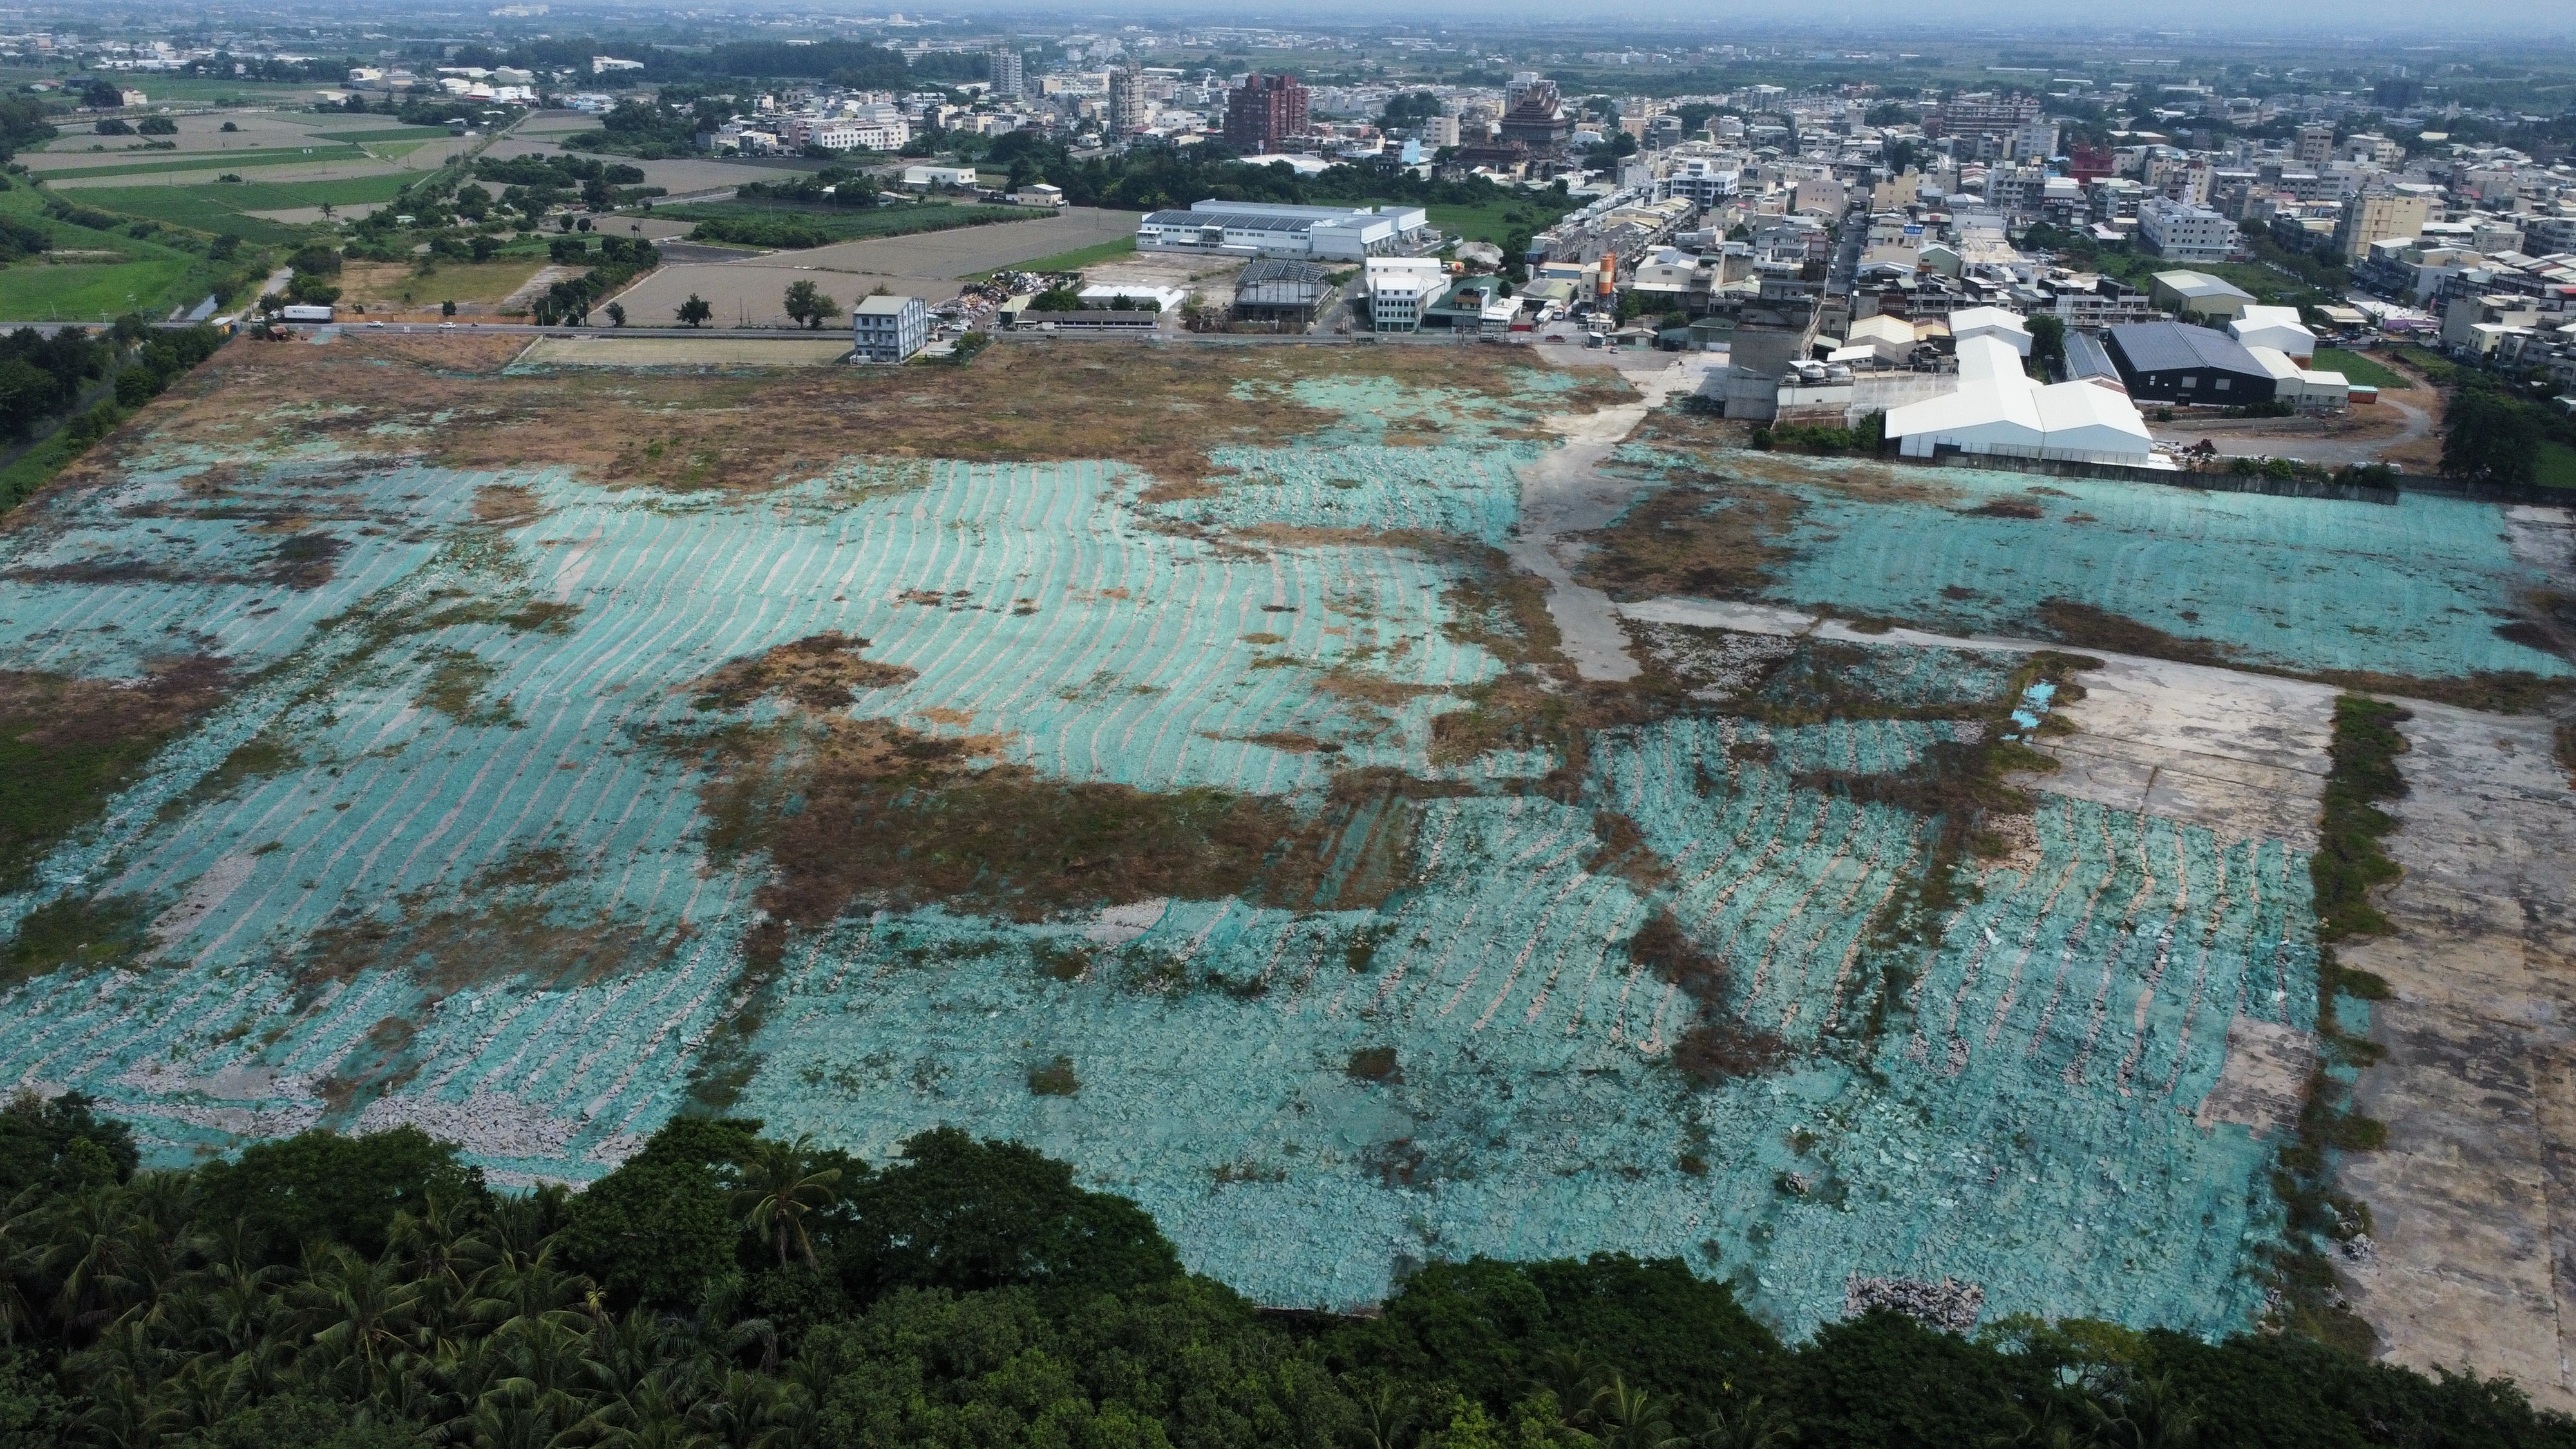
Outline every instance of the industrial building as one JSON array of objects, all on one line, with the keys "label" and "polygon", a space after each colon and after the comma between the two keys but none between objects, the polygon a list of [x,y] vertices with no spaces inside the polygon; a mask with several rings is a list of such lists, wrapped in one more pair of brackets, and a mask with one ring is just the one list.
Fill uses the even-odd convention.
[{"label": "industrial building", "polygon": [[2186,318],[2199,317],[2223,321],[2240,315],[2256,300],[2251,294],[2224,281],[2206,274],[2187,270],[2156,272],[2150,279],[2150,300],[2158,308],[2170,307]]},{"label": "industrial building", "polygon": [[2348,380],[2343,373],[2315,371],[2277,348],[2250,344],[2245,350],[2273,379],[2272,401],[2288,403],[2305,413],[2339,413],[2347,410],[2350,401]]},{"label": "industrial building", "polygon": [[2274,375],[2233,338],[2209,328],[2174,322],[2155,322],[2110,328],[2105,344],[2131,398],[2146,401],[2214,406],[2239,406],[2269,401],[2274,393]]},{"label": "industrial building", "polygon": [[2293,306],[2247,306],[2227,327],[2228,334],[2248,348],[2274,348],[2303,367],[2312,363],[2317,343],[2314,333],[2301,322],[2299,310]]},{"label": "industrial building", "polygon": [[1425,308],[1446,291],[1451,281],[1445,266],[1435,258],[1372,257],[1365,263],[1364,284],[1372,330],[1379,333],[1420,331]]},{"label": "industrial building", "polygon": [[1313,323],[1325,299],[1333,290],[1328,269],[1315,263],[1281,259],[1260,259],[1249,263],[1237,277],[1230,318],[1238,324],[1268,324],[1284,330],[1302,330]]},{"label": "industrial building", "polygon": [[2145,466],[2153,466],[2152,439],[2136,407],[2123,395],[2085,380],[2045,385],[2026,375],[2021,354],[2002,332],[1983,331],[1958,341],[1959,389],[1944,396],[1891,409],[1885,415],[1886,433],[1903,457],[1932,458],[1947,452]]},{"label": "industrial building", "polygon": [[882,295],[863,298],[853,308],[853,361],[876,363],[902,363],[919,352],[928,339],[928,308],[922,297]]},{"label": "industrial building", "polygon": [[1193,251],[1229,255],[1351,261],[1401,252],[1426,240],[1428,217],[1424,208],[1406,206],[1330,207],[1201,200],[1188,209],[1149,212],[1139,224],[1136,241],[1139,250]]}]

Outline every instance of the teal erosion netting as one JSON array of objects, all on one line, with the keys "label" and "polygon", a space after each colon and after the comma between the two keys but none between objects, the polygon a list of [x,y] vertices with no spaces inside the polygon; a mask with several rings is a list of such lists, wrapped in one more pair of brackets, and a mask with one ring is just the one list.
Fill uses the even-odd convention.
[{"label": "teal erosion netting", "polygon": [[[937,1122],[1026,1139],[1149,1207],[1197,1266],[1273,1303],[1367,1303],[1407,1264],[1439,1256],[1633,1251],[1683,1256],[1793,1331],[1837,1315],[1847,1273],[1976,1279],[1994,1312],[2090,1313],[2224,1331],[2257,1311],[2248,1255],[2275,1232],[2265,1141],[2193,1123],[2237,1015],[2306,1030],[2317,1009],[2304,859],[2103,807],[2042,796],[2027,830],[1914,945],[1878,939],[1936,857],[1939,821],[1831,783],[1900,774],[1979,729],[2019,660],[1865,645],[1809,662],[1880,701],[1964,717],[1779,727],[1697,713],[1596,732],[1579,771],[1537,745],[1435,761],[1435,723],[1505,671],[1450,610],[1465,561],[1369,536],[1411,530],[1500,545],[1516,517],[1517,414],[1390,386],[1333,382],[1298,394],[1348,420],[1311,439],[1221,457],[1237,476],[1218,497],[1141,506],[1144,479],[1114,464],[852,463],[829,476],[750,497],[604,488],[558,471],[479,475],[303,451],[236,460],[221,491],[190,488],[207,458],[150,457],[115,486],[57,496],[0,543],[0,669],[130,681],[172,653],[229,660],[232,688],[0,910],[0,932],[29,920],[148,920],[151,943],[113,967],[40,973],[1,992],[0,1079],[93,1093],[135,1119],[163,1161],[313,1126],[424,1125],[506,1182],[597,1177],[686,1102],[701,1068],[748,1073],[734,1110],[874,1154]],[[1267,794],[1315,812],[1339,773],[1393,771],[1429,785],[1380,803],[1408,845],[1382,905],[1316,910],[1159,898],[1033,924],[929,906],[793,932],[767,985],[746,986],[744,946],[768,863],[707,848],[705,728],[740,717],[702,708],[693,682],[721,664],[829,630],[912,676],[860,691],[851,714],[979,738],[1048,779]],[[1747,1074],[1695,1081],[1674,1054],[1709,1012],[1763,1045]],[[1639,928],[1665,912],[1721,973],[1678,984],[1630,957]],[[2255,547],[2211,524],[2191,557],[2212,574]],[[2349,585],[2369,554],[2319,536],[2315,564]],[[1028,1072],[1065,1056],[1080,1085],[1071,1097],[1033,1094]],[[2356,510],[2304,503],[2280,528],[2332,530]],[[2080,497],[2104,522],[2029,537],[2114,539],[2116,504]],[[1845,548],[1904,515],[1850,504]],[[1614,818],[1656,869],[1619,865],[1602,843]]]},{"label": "teal erosion netting", "polygon": [[[2254,662],[2308,671],[2369,671],[2428,678],[2517,669],[2555,678],[2572,673],[2568,662],[2495,633],[2527,591],[2549,583],[2543,572],[2513,556],[2495,505],[2409,493],[2395,507],[2052,477],[2035,493],[2029,475],[1945,469],[1900,474],[1959,495],[1948,501],[1861,498],[1819,487],[1798,489],[1805,512],[1783,540],[1795,552],[1766,599],[1905,620],[1952,631],[2031,636],[2042,600],[2071,599],[2179,636],[2210,640]],[[1840,471],[1849,463],[1765,454],[1763,464]],[[2001,516],[1977,510],[2003,499],[2039,506],[2038,518]]]}]

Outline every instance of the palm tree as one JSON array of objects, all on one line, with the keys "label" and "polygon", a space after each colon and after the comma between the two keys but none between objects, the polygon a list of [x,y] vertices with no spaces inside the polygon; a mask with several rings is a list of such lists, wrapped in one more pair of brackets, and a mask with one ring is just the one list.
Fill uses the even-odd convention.
[{"label": "palm tree", "polygon": [[793,1145],[761,1141],[737,1163],[742,1183],[733,1196],[749,1230],[774,1243],[779,1268],[787,1267],[791,1243],[800,1250],[807,1267],[819,1270],[820,1264],[804,1222],[809,1213],[836,1200],[840,1169],[810,1170],[809,1145],[803,1138]]},{"label": "palm tree", "polygon": [[2017,1421],[2012,1429],[1993,1436],[1988,1442],[1993,1449],[2094,1449],[2103,1443],[2092,1425],[2080,1421],[2057,1394],[2045,1393],[2024,1397],[2015,1407]]},{"label": "palm tree", "polygon": [[1382,1383],[1359,1399],[1360,1420],[1354,1437],[1368,1449],[1398,1449],[1412,1439],[1416,1414],[1414,1404],[1391,1384]]},{"label": "palm tree", "polygon": [[1533,1368],[1531,1379],[1534,1386],[1552,1394],[1568,1427],[1577,1427],[1589,1418],[1590,1405],[1611,1375],[1605,1367],[1576,1348],[1557,1348],[1540,1355]]},{"label": "palm tree", "polygon": [[396,1359],[417,1347],[417,1314],[422,1293],[418,1285],[406,1279],[398,1262],[389,1259],[370,1262],[347,1248],[332,1249],[328,1267],[306,1284],[312,1345],[326,1362],[351,1367],[362,1375],[370,1392],[381,1388]]},{"label": "palm tree", "polygon": [[2098,1441],[2118,1449],[2191,1449],[2197,1442],[2202,1417],[2195,1402],[2179,1394],[2166,1376],[2131,1377],[2111,1395],[2108,1404],[2088,1399],[2086,1406],[2090,1422],[2087,1427]]},{"label": "palm tree", "polygon": [[1594,1437],[1604,1449],[1684,1449],[1690,1442],[1673,1432],[1667,1404],[1644,1389],[1627,1386],[1622,1378],[1614,1374],[1593,1398]]},{"label": "palm tree", "polygon": [[53,1306],[57,1317],[66,1327],[90,1328],[112,1317],[132,1283],[126,1275],[131,1256],[131,1217],[124,1190],[114,1183],[98,1183],[81,1188],[61,1201],[49,1216],[50,1242],[39,1258],[40,1271],[60,1284]]},{"label": "palm tree", "polygon": [[1796,1439],[1798,1430],[1787,1414],[1765,1410],[1761,1397],[1753,1396],[1736,1406],[1731,1393],[1715,1407],[1703,1410],[1690,1441],[1698,1449],[1780,1449]]}]

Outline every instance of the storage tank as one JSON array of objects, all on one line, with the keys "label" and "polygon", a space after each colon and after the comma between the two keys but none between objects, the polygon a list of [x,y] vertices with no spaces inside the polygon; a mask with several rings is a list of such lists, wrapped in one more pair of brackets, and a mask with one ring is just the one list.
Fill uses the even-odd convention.
[{"label": "storage tank", "polygon": [[1617,262],[1615,254],[1605,253],[1599,260],[1599,270],[1597,288],[1597,295],[1606,298],[1615,295]]}]

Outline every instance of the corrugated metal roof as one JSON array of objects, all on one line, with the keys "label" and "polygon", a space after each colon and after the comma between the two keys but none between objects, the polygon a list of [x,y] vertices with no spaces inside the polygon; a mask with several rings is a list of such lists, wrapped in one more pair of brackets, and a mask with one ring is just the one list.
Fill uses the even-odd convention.
[{"label": "corrugated metal roof", "polygon": [[1219,227],[1232,230],[1295,232],[1305,231],[1330,218],[1282,216],[1262,214],[1208,211],[1159,211],[1147,214],[1143,224],[1176,227]]},{"label": "corrugated metal roof", "polygon": [[2092,335],[2081,332],[2068,332],[2064,338],[2066,372],[2070,380],[2083,380],[2098,377],[2116,377],[2116,369],[2103,343]]},{"label": "corrugated metal roof", "polygon": [[2207,367],[2259,377],[2270,375],[2237,341],[2211,329],[2171,322],[2126,324],[2110,329],[2110,338],[2135,373],[2154,373]]}]

